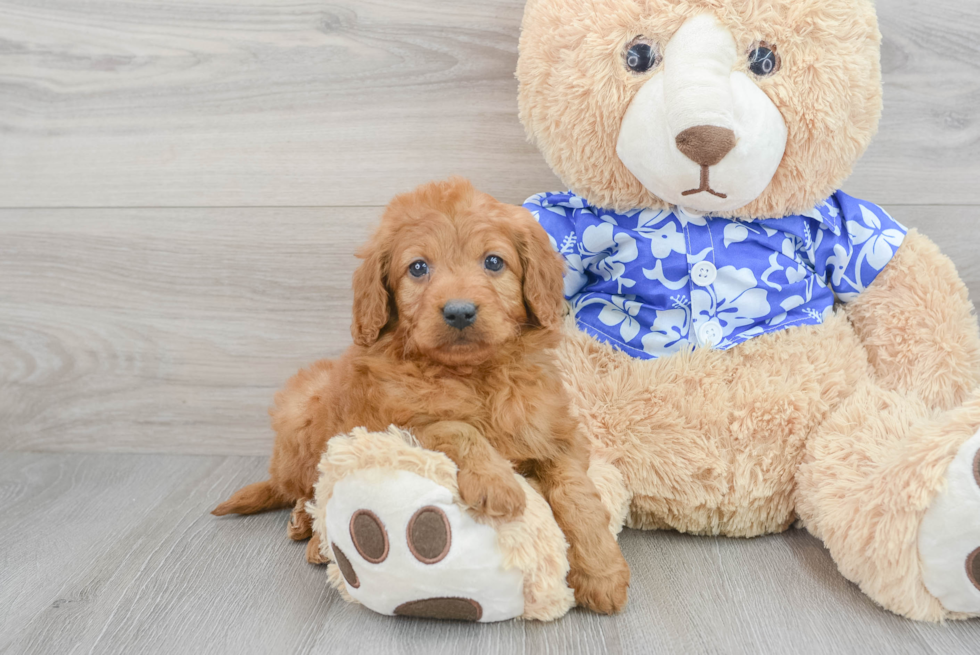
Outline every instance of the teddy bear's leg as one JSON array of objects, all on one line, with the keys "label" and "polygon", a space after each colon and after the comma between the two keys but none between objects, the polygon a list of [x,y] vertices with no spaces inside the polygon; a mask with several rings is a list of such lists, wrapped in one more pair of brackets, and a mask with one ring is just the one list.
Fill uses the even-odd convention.
[{"label": "teddy bear's leg", "polygon": [[866,350],[877,380],[883,388],[903,392],[921,399],[931,408],[948,409],[958,406],[980,382],[980,333],[967,290],[951,261],[926,237],[913,229],[909,232],[892,261],[866,290],[845,306],[847,314]]},{"label": "teddy bear's leg", "polygon": [[842,573],[885,608],[913,619],[934,621],[980,614],[980,476],[976,470],[980,449],[980,391],[975,391],[962,406],[946,411],[932,409],[922,399],[885,389],[868,379],[809,437],[805,457],[797,473],[796,510],[808,529],[826,544]]},{"label": "teddy bear's leg", "polygon": [[632,495],[626,485],[622,472],[606,458],[593,452],[590,459],[588,475],[599,495],[602,504],[609,514],[609,531],[614,537],[620,533],[625,524],[629,511]]},{"label": "teddy bear's leg", "polygon": [[393,428],[386,433],[369,433],[358,428],[352,435],[332,438],[320,464],[315,500],[306,507],[314,519],[314,534],[307,551],[308,559],[322,558],[333,563],[326,570],[331,582],[344,597],[382,614],[490,622],[514,618],[553,620],[565,614],[574,604],[574,594],[565,582],[568,571],[567,544],[545,499],[521,475],[510,473],[526,501],[520,516],[510,519],[473,512],[460,496],[456,467],[444,453],[422,449],[410,434]]}]

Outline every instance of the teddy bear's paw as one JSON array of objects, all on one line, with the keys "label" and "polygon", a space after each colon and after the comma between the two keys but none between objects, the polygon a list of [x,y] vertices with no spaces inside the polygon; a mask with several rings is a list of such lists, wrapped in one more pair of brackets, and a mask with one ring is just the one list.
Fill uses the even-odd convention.
[{"label": "teddy bear's paw", "polygon": [[380,614],[488,622],[520,617],[524,611],[523,575],[519,570],[505,568],[495,528],[478,523],[457,504],[449,490],[433,481],[410,472],[368,469],[348,475],[336,484],[326,507],[325,525],[330,552],[343,577],[346,590],[354,599]]},{"label": "teddy bear's paw", "polygon": [[923,580],[926,587],[943,605],[948,611],[980,615],[980,431],[961,446],[946,474],[947,488],[936,497],[922,521],[919,532],[919,551],[923,569]]}]

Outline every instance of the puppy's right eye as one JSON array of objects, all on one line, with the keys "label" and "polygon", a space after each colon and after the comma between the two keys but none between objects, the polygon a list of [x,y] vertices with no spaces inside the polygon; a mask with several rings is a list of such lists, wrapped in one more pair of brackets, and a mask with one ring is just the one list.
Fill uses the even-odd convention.
[{"label": "puppy's right eye", "polygon": [[409,266],[409,271],[412,276],[416,278],[421,278],[428,274],[428,267],[425,261],[421,260],[417,260]]}]

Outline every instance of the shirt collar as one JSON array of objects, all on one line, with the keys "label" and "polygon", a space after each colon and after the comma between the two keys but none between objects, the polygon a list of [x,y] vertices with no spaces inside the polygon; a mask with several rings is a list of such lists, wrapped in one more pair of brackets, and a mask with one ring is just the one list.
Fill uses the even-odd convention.
[{"label": "shirt collar", "polygon": [[800,215],[804,217],[812,219],[830,231],[836,236],[841,236],[842,218],[841,211],[835,202],[831,198],[819,204],[813,209]]},{"label": "shirt collar", "polygon": [[[831,197],[809,211],[795,216],[791,215],[782,218],[789,218],[800,217],[812,219],[835,235],[840,237],[842,224],[841,211]],[[561,207],[571,209],[587,209],[598,215],[598,212],[612,213],[592,205],[587,199],[570,191],[544,194],[540,204],[545,207]],[[695,216],[677,207],[672,207],[672,211],[682,220],[691,220]],[[700,215],[695,218],[698,222],[713,217],[709,215]],[[624,214],[632,214],[636,212],[625,212]],[[764,219],[768,220],[784,220],[782,219]]]}]

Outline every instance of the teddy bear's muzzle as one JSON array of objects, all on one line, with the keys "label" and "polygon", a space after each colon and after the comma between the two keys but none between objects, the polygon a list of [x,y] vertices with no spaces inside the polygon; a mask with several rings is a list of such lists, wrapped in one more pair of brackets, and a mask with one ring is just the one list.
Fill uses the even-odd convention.
[{"label": "teddy bear's muzzle", "polygon": [[665,48],[663,70],[652,76],[636,94],[623,119],[617,145],[617,154],[626,166],[648,190],[668,202],[699,213],[734,211],[758,198],[770,183],[782,159],[787,143],[787,128],[779,110],[749,75],[739,69],[740,58],[733,35],[709,12],[691,18],[677,31]]}]

